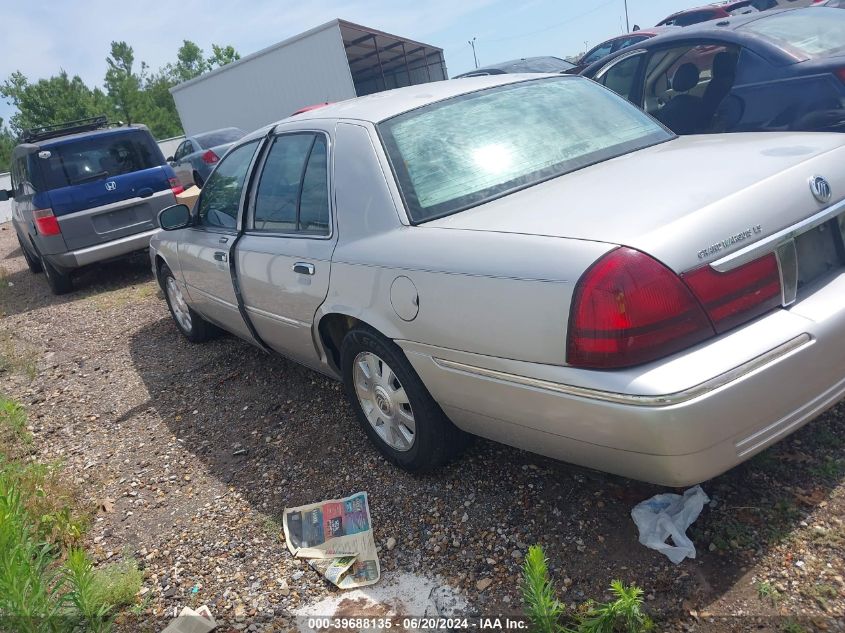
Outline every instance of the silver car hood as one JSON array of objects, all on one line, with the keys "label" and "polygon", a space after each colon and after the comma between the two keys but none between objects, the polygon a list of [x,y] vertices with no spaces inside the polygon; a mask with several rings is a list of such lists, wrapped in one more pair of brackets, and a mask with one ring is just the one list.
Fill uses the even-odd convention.
[{"label": "silver car hood", "polygon": [[[808,185],[812,176],[823,176],[830,182],[833,193],[831,204],[843,198],[845,191],[845,135],[814,133],[745,133],[725,135],[686,136],[598,164],[450,216],[423,224],[427,227],[539,235],[597,241],[629,246],[648,253],[680,272],[719,258],[821,211],[824,206],[815,200]],[[699,258],[700,251],[741,234],[746,237],[714,254]]]}]

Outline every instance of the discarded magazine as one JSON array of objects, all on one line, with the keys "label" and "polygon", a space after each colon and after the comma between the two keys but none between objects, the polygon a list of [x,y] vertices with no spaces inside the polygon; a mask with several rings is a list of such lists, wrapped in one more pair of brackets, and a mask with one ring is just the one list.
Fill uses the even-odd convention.
[{"label": "discarded magazine", "polygon": [[283,527],[288,548],[294,556],[308,560],[310,566],[339,588],[346,589],[361,587],[376,583],[380,577],[380,568],[373,535],[367,495],[364,491],[341,500],[332,500],[284,510]]}]

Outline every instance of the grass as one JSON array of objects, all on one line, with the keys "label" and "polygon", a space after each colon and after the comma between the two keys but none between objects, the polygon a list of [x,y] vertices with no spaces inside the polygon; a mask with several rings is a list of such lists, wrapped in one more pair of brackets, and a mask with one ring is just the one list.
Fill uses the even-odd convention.
[{"label": "grass", "polygon": [[782,633],[807,633],[807,631],[804,627],[794,620],[787,620],[784,624],[781,629]]},{"label": "grass", "polygon": [[621,630],[627,633],[643,633],[653,630],[654,624],[649,616],[643,611],[643,590],[635,585],[627,586],[617,579],[611,582],[610,591],[615,599],[605,603],[587,602],[579,612],[574,615],[575,629],[567,628],[561,622],[566,609],[556,597],[554,586],[549,576],[547,560],[541,546],[531,546],[523,565],[522,591],[525,612],[531,624],[531,630],[540,633],[613,633]]},{"label": "grass", "polygon": [[112,612],[134,602],[142,582],[142,574],[133,563],[118,563],[96,570],[86,553],[74,545],[81,539],[87,524],[86,513],[78,511],[75,491],[69,487],[59,465],[40,464],[32,460],[30,453],[21,450],[21,444],[31,444],[33,440],[27,431],[25,411],[16,403],[0,395],[0,431],[4,440],[0,445],[0,615],[5,629],[28,633],[63,633],[81,630],[102,632],[110,629]]},{"label": "grass", "polygon": [[103,310],[112,309],[121,309],[153,296],[158,292],[158,287],[153,280],[145,283],[140,283],[117,289],[110,291],[95,293],[90,299],[91,303],[96,307]]},{"label": "grass", "polygon": [[774,607],[782,598],[780,592],[770,583],[767,581],[762,581],[757,584],[758,597],[762,600],[768,600]]},{"label": "grass", "polygon": [[4,373],[21,373],[32,379],[36,376],[37,372],[36,360],[38,356],[32,351],[24,348],[20,345],[16,343],[11,334],[3,331],[0,335],[0,376]]}]

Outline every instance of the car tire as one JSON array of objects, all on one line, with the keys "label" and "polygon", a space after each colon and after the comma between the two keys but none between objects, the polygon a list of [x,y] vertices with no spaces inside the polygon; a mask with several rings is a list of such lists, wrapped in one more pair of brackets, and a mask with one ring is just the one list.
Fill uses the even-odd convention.
[{"label": "car tire", "polygon": [[207,321],[190,307],[185,301],[174,275],[167,265],[162,264],[159,275],[163,292],[169,309],[174,322],[183,336],[193,343],[201,343],[216,337],[220,334],[220,330],[215,326]]},{"label": "car tire", "polygon": [[194,170],[193,175],[194,185],[198,187],[198,188],[202,188],[203,184],[204,184],[204,180],[200,174]]},{"label": "car tire", "polygon": [[43,271],[42,265],[39,259],[31,254],[25,245],[19,234],[17,236],[18,242],[25,260],[30,272],[35,273],[39,273]]},{"label": "car tire", "polygon": [[56,268],[51,264],[45,258],[39,254],[39,262],[45,274],[49,287],[54,295],[61,295],[69,293],[73,290],[73,283],[70,273],[63,272]]},{"label": "car tire", "polygon": [[344,384],[349,399],[364,431],[384,456],[403,469],[412,472],[432,470],[443,465],[462,452],[471,437],[454,426],[427,390],[399,347],[369,327],[356,327],[346,334],[341,344],[341,366]]}]

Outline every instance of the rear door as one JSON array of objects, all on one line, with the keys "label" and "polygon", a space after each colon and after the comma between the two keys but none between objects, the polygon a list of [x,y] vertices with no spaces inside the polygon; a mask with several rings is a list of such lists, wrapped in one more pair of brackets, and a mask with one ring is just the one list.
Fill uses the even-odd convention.
[{"label": "rear door", "polygon": [[78,250],[156,228],[157,212],[174,202],[168,170],[160,151],[148,131],[136,128],[126,128],[47,145],[37,155],[39,189],[48,193],[52,210],[58,221],[68,250]]},{"label": "rear door", "polygon": [[239,312],[229,267],[229,251],[237,235],[237,220],[245,195],[246,181],[261,141],[256,140],[235,149],[221,162],[204,187],[196,204],[197,224],[182,231],[179,241],[179,261],[192,306],[210,321],[243,338],[252,339],[251,335]]},{"label": "rear door", "polygon": [[328,169],[330,144],[328,135],[318,131],[287,132],[276,136],[264,160],[246,220],[245,232],[236,249],[238,277],[247,313],[260,337],[275,351],[308,365],[316,365],[319,361],[312,334],[314,314],[326,298],[329,283],[331,258],[337,239],[332,220]]}]

